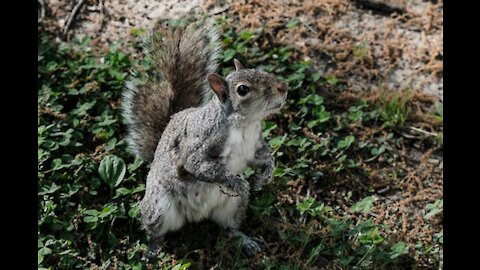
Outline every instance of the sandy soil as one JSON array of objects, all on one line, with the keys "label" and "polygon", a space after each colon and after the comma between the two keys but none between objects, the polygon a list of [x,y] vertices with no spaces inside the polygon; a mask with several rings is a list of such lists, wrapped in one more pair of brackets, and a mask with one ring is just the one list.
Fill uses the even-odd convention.
[{"label": "sandy soil", "polygon": [[[89,0],[83,4],[70,28],[67,38],[89,35],[96,43],[109,44],[118,40],[131,38],[131,29],[148,28],[158,18],[177,18],[200,13],[209,14],[213,17],[224,15],[230,16],[238,22],[238,28],[259,27],[264,25],[271,28],[279,44],[292,45],[300,51],[304,52],[304,58],[313,62],[314,66],[323,74],[336,76],[350,88],[356,90],[373,90],[382,87],[397,90],[409,88],[422,90],[443,99],[443,1],[401,0],[369,1],[387,3],[386,7],[399,8],[398,12],[391,13],[388,9],[380,10],[356,3],[361,1],[329,0],[317,1],[313,0],[295,1],[291,0],[269,1],[195,0],[113,0],[109,1]],[[45,0],[47,18],[51,18],[52,26],[62,29],[68,16],[77,1]],[[297,20],[298,24],[293,28],[287,28],[287,23]]]}]

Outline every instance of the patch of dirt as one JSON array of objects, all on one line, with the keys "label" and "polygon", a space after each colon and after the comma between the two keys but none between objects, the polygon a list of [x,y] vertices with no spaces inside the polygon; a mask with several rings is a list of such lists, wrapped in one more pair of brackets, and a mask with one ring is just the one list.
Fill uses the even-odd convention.
[{"label": "patch of dirt", "polygon": [[[293,46],[302,53],[301,58],[312,61],[319,71],[324,75],[333,75],[346,82],[349,88],[356,90],[374,90],[380,87],[396,90],[410,89],[424,91],[443,99],[443,2],[435,3],[418,0],[404,2],[405,11],[401,14],[393,13],[389,15],[377,14],[368,9],[362,8],[353,1],[335,0],[325,0],[320,2],[313,0],[297,1],[285,0],[283,1],[249,1],[245,3],[226,1],[230,7],[227,13],[235,18],[238,29],[264,27],[270,31],[276,44]],[[206,3],[207,8],[222,5],[213,0]]]},{"label": "patch of dirt", "polygon": [[[162,17],[171,18],[179,18],[191,14],[198,13],[202,0],[143,0],[139,1],[133,0],[111,0],[107,1],[99,0],[86,0],[77,13],[70,30],[65,39],[81,38],[86,35],[101,45],[108,45],[116,41],[133,38],[131,34],[132,29],[147,29],[151,28],[155,20]],[[64,27],[66,21],[73,8],[78,1],[45,0],[46,12],[46,16],[44,20],[52,32],[61,33]]]},{"label": "patch of dirt", "polygon": [[[304,60],[311,60],[315,68],[323,75],[335,76],[346,84],[352,90],[374,90],[380,87],[396,90],[410,89],[423,91],[443,99],[443,1],[425,1],[421,0],[397,1],[388,1],[306,0],[302,1],[286,0],[279,1],[187,0],[144,0],[140,1],[128,0],[87,0],[79,11],[66,38],[88,35],[97,43],[108,45],[115,41],[132,38],[131,29],[148,28],[159,18],[178,18],[192,14],[208,14],[212,17],[227,15],[234,19],[237,30],[262,27],[269,32],[273,43],[268,46],[281,45],[292,46],[301,53],[300,58]],[[51,29],[61,30],[76,1],[45,0],[47,19]],[[373,7],[371,3],[382,2],[392,9],[384,8],[380,13],[379,8]]]}]

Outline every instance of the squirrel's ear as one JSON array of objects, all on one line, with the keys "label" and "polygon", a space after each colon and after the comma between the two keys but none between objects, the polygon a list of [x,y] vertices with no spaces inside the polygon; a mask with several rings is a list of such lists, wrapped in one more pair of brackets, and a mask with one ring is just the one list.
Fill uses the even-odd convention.
[{"label": "squirrel's ear", "polygon": [[244,69],[244,68],[240,61],[236,59],[232,60],[234,61],[234,64],[237,72],[238,71]]},{"label": "squirrel's ear", "polygon": [[207,79],[207,80],[210,86],[215,93],[222,102],[226,101],[228,97],[228,93],[227,92],[228,86],[225,80],[219,75],[215,73],[208,74]]}]

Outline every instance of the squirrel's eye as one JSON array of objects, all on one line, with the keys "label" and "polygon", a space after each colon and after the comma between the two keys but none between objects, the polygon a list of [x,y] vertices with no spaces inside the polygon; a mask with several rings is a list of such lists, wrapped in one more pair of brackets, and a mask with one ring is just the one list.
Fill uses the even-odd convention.
[{"label": "squirrel's eye", "polygon": [[249,87],[244,85],[240,85],[237,89],[237,93],[241,96],[245,96],[250,90],[250,88]]}]

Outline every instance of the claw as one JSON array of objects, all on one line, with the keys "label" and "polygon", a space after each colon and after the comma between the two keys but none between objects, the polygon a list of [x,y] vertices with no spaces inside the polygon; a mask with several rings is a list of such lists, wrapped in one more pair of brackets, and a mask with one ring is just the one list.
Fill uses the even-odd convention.
[{"label": "claw", "polygon": [[154,259],[158,256],[158,252],[160,249],[163,238],[159,238],[157,239],[153,239],[149,241],[148,250],[143,253],[142,256],[142,260],[146,262],[148,262]]},{"label": "claw", "polygon": [[150,251],[152,250],[148,250],[144,252],[142,256],[142,260],[146,262],[150,262],[152,260],[156,257],[156,252]]},{"label": "claw", "polygon": [[255,237],[248,237],[248,236],[243,239],[243,244],[242,248],[245,253],[248,257],[250,257],[261,251],[261,248],[259,243],[260,241],[261,240]]},{"label": "claw", "polygon": [[242,249],[246,256],[250,257],[261,251],[261,248],[260,243],[264,241],[256,237],[250,237],[246,235],[237,229],[230,228],[229,231],[229,236],[232,237],[238,237],[241,239]]},{"label": "claw", "polygon": [[259,243],[263,242],[263,240],[257,237],[250,237],[250,239],[254,240],[256,242],[261,242]]}]

